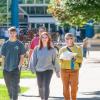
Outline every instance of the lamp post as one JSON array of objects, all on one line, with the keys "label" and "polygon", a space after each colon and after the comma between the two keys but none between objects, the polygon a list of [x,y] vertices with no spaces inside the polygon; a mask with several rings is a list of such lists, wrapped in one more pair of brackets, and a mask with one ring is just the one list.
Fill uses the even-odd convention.
[{"label": "lamp post", "polygon": [[15,28],[19,28],[19,14],[18,16],[19,10],[18,8],[19,0],[11,0],[11,25],[17,27]]}]

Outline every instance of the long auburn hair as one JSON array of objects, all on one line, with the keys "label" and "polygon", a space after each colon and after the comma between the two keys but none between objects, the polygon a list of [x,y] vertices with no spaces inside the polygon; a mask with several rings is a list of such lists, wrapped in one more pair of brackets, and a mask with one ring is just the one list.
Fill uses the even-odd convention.
[{"label": "long auburn hair", "polygon": [[41,33],[39,41],[39,49],[42,49],[43,48],[42,35],[46,35],[48,38],[47,46],[48,50],[52,49],[53,47],[51,45],[52,41],[51,36],[47,33],[49,32],[45,32]]}]

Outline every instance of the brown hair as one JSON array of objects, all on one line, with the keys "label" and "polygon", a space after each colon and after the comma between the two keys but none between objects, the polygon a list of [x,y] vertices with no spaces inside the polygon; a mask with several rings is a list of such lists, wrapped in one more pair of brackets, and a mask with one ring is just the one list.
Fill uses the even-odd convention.
[{"label": "brown hair", "polygon": [[47,35],[48,38],[47,47],[49,50],[52,49],[51,42],[52,44],[52,41],[51,36],[46,32],[42,32],[44,33],[41,33],[39,41],[39,49],[42,49],[43,47],[42,39],[42,35]]},{"label": "brown hair", "polygon": [[10,27],[8,30],[8,32],[16,32],[16,28],[14,27]]}]

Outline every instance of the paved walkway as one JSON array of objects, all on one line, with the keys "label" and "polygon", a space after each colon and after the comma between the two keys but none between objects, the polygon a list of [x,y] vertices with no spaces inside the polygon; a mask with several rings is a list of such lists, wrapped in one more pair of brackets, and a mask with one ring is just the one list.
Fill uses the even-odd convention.
[{"label": "paved walkway", "polygon": [[[80,70],[79,84],[78,99],[79,100],[100,100],[100,53],[99,51],[95,52],[97,51],[91,51],[89,57],[88,55],[88,60],[84,59],[83,64]],[[29,88],[29,90],[25,93],[19,95],[19,100],[40,100],[40,98],[38,96],[38,90],[37,86],[36,79],[21,79],[20,84],[22,86],[30,87]],[[50,89],[51,89],[50,96],[49,100],[65,100],[63,99],[62,90],[62,83],[60,78],[57,78],[55,74],[54,74],[51,82]],[[0,80],[0,83],[4,84],[3,80]]]}]

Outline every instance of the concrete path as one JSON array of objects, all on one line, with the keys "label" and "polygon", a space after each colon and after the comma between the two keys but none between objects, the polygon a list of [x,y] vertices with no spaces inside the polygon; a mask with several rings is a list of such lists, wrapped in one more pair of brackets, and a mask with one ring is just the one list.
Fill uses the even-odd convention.
[{"label": "concrete path", "polygon": [[[98,51],[91,51],[89,57],[88,55],[88,59],[84,59],[83,64],[80,70],[79,82],[78,99],[79,100],[100,100],[100,52]],[[21,79],[20,84],[21,86],[25,86],[30,88],[29,89],[28,91],[24,93],[19,95],[19,100],[40,100],[40,98],[38,96],[38,92],[37,83],[36,79]],[[54,74],[51,82],[50,89],[51,89],[50,96],[49,100],[65,100],[63,99],[62,90],[62,83],[60,78],[57,78],[55,74]],[[0,83],[4,84],[3,80],[0,80]]]},{"label": "concrete path", "polygon": [[[79,83],[78,99],[79,100],[100,100],[100,52],[91,51],[88,57],[88,59],[84,59],[82,67],[80,70]],[[22,86],[24,82],[24,85],[27,85],[27,83],[30,88],[30,90],[25,93],[21,96],[19,96],[19,100],[40,100],[38,96],[37,98],[38,94],[38,90],[37,86],[36,79],[33,80],[32,78],[29,82],[29,79],[26,79],[26,82],[25,80],[21,80],[21,82]],[[63,99],[62,90],[62,84],[61,79],[58,79],[55,74],[54,74],[52,79],[50,87],[51,90],[50,95],[50,99],[48,100],[65,100]]]}]

